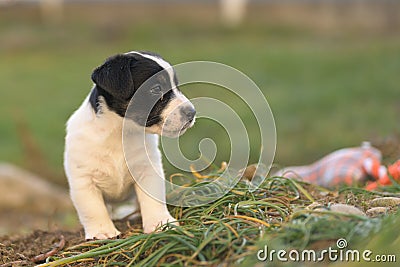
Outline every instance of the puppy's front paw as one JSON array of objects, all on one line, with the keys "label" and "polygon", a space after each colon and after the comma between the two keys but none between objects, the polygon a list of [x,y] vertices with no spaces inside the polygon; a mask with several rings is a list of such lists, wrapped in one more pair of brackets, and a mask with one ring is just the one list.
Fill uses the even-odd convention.
[{"label": "puppy's front paw", "polygon": [[117,230],[114,226],[110,227],[108,228],[110,229],[105,229],[100,227],[97,229],[92,229],[85,231],[85,236],[86,240],[97,240],[110,239],[116,237],[121,234],[121,232]]},{"label": "puppy's front paw", "polygon": [[174,218],[169,214],[166,215],[161,217],[155,217],[145,221],[143,221],[143,229],[144,233],[150,233],[155,231],[156,229],[159,231],[158,227],[164,225],[168,223],[170,223],[174,225],[179,225],[175,218]]}]

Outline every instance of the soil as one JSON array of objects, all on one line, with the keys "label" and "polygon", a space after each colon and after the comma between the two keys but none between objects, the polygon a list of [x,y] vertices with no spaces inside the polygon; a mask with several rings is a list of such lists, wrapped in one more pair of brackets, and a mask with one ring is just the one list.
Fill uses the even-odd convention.
[{"label": "soil", "polygon": [[80,243],[84,241],[83,231],[58,231],[50,232],[39,230],[37,230],[32,233],[25,236],[9,237],[5,236],[0,238],[0,263],[2,267],[9,266],[33,266],[36,264],[32,261],[34,257],[52,250],[54,244],[58,243],[62,237],[66,241],[65,246],[71,246]]},{"label": "soil", "polygon": [[[60,230],[50,231],[36,230],[32,233],[25,235],[4,236],[0,238],[0,267],[34,266],[44,262],[44,260],[35,260],[34,258],[49,252],[53,249],[55,253],[65,248],[79,244],[85,241],[83,229],[81,228],[74,231]],[[133,226],[136,228],[140,226],[140,221],[116,221],[115,226],[123,232],[125,232]],[[61,248],[60,244],[62,239],[66,242]]]}]

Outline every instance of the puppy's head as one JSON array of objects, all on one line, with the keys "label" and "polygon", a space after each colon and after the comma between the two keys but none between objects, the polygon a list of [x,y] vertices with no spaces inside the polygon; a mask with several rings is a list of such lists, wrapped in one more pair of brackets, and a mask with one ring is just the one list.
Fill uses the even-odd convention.
[{"label": "puppy's head", "polygon": [[90,98],[90,102],[97,112],[101,112],[101,104],[100,97],[104,98],[104,103],[108,109],[116,113],[120,116],[132,120],[141,126],[145,127],[146,132],[159,134],[171,137],[176,137],[183,133],[194,124],[195,110],[192,104],[181,92],[178,87],[178,83],[176,75],[171,65],[164,60],[158,55],[146,52],[128,52],[130,53],[116,55],[107,59],[104,64],[95,69],[92,75],[92,79],[96,86],[93,90]]}]

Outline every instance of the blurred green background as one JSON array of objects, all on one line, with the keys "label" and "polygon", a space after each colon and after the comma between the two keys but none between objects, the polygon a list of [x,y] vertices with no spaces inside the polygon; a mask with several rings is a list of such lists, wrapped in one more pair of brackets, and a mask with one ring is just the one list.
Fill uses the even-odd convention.
[{"label": "blurred green background", "polygon": [[[216,61],[229,65],[245,73],[261,88],[269,103],[275,117],[278,141],[275,162],[283,165],[306,164],[338,148],[357,145],[364,140],[378,139],[398,134],[400,129],[400,2],[389,1],[250,1],[241,22],[233,23],[223,17],[218,1],[135,1],[95,2],[65,1],[62,6],[14,1],[0,1],[0,160],[19,164],[60,184],[66,184],[62,166],[65,121],[81,103],[92,87],[91,71],[110,55],[133,50],[150,50],[158,53],[173,64],[196,60]],[[220,147],[216,163],[228,158],[230,149],[224,149],[226,138],[221,129],[209,127],[206,122],[200,122],[181,139],[184,153],[193,158],[198,153],[196,140],[206,136],[212,138]],[[182,89],[188,97],[198,96],[199,92],[188,87]],[[250,113],[244,107],[242,117],[248,116],[249,127],[255,127]],[[249,163],[254,162],[258,155],[253,153]],[[167,173],[171,174],[174,170],[167,165]],[[259,146],[256,140],[252,147]]]}]

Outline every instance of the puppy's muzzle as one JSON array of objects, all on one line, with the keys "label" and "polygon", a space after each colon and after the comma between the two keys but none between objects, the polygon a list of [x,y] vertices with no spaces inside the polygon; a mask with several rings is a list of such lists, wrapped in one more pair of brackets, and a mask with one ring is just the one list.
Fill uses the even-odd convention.
[{"label": "puppy's muzzle", "polygon": [[196,110],[190,105],[191,106],[185,106],[180,109],[180,112],[184,121],[186,121],[188,125],[190,125],[194,119],[196,114]]}]

